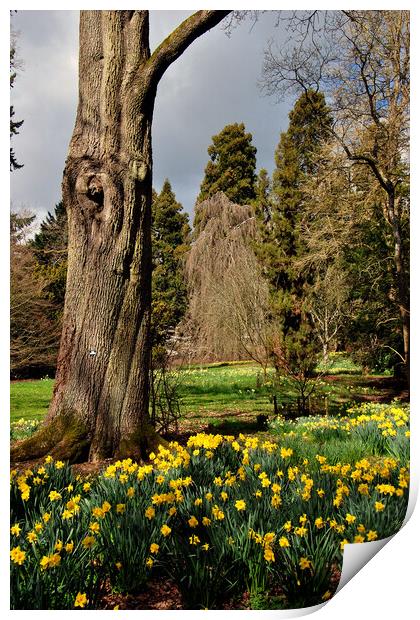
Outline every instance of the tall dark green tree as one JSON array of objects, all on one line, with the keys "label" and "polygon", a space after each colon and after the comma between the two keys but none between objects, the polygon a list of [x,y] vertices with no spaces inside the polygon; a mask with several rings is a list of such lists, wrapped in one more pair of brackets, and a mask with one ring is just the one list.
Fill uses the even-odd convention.
[{"label": "tall dark green tree", "polygon": [[328,136],[328,126],[331,121],[323,94],[309,91],[298,99],[289,115],[289,125],[286,132],[282,133],[275,154],[275,169],[273,174],[270,213],[263,209],[257,215],[264,242],[256,249],[263,263],[265,274],[268,278],[273,292],[273,302],[277,313],[281,318],[285,330],[299,328],[301,317],[301,303],[305,284],[305,280],[296,268],[296,259],[306,251],[301,232],[304,212],[304,195],[302,187],[306,179],[315,173],[319,162],[320,148]]},{"label": "tall dark green tree", "polygon": [[[248,204],[255,199],[256,165],[256,149],[252,143],[252,134],[245,131],[244,122],[226,125],[220,133],[212,137],[212,143],[208,149],[210,160],[205,167],[205,175],[200,187],[200,192],[197,200],[198,204],[220,191],[224,192],[227,197],[235,203],[241,205]],[[194,226],[201,216],[197,210]]]},{"label": "tall dark green tree", "polygon": [[60,317],[63,309],[66,284],[67,266],[67,255],[68,233],[67,216],[65,208],[61,201],[56,205],[53,213],[49,212],[46,217],[41,223],[39,232],[35,235],[31,244],[39,269],[43,276],[48,282],[46,292],[56,308],[56,316]]},{"label": "tall dark green tree", "polygon": [[272,215],[271,198],[271,181],[266,168],[261,168],[256,181],[255,190],[255,197],[253,205],[254,205],[256,212],[258,222],[259,221],[264,225],[270,220]]},{"label": "tall dark green tree", "polygon": [[183,207],[177,200],[168,179],[165,179],[160,195],[154,192],[152,207],[152,259],[153,263],[152,282],[152,319],[151,323],[152,339],[152,345],[155,350],[164,345],[169,336],[184,315],[187,304],[187,296],[183,273],[183,257],[188,248],[190,229],[188,222],[188,215],[182,211]]},{"label": "tall dark green tree", "polygon": [[270,208],[257,208],[256,213],[261,235],[261,240],[256,249],[271,289],[273,319],[276,325],[276,336],[273,342],[273,357],[279,371],[283,369],[289,374],[302,373],[303,379],[310,374],[316,358],[310,321],[305,308],[305,291],[311,280],[310,273],[303,274],[297,266],[297,261],[305,252],[302,230],[305,210],[303,184],[308,177],[314,174],[318,166],[321,146],[328,137],[328,128],[330,117],[323,95],[313,91],[309,91],[298,99],[289,115],[289,125],[287,131],[281,134],[275,154],[275,169],[273,175]]}]

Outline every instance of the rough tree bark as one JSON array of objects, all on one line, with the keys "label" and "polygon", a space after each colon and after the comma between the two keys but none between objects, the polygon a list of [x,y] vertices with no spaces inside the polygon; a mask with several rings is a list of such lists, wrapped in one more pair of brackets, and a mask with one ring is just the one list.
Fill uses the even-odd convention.
[{"label": "rough tree bark", "polygon": [[68,270],[63,326],[53,398],[45,424],[36,436],[12,447],[12,460],[24,460],[48,453],[74,461],[88,459],[94,461],[113,456],[139,458],[159,440],[149,422],[149,336],[151,289],[151,230],[152,155],[151,128],[157,84],[165,71],[195,39],[220,22],[230,11],[198,11],[186,20],[150,55],[148,11],[82,11],[80,19],[79,86],[79,106],[63,177],[63,200],[67,210],[69,231]]}]

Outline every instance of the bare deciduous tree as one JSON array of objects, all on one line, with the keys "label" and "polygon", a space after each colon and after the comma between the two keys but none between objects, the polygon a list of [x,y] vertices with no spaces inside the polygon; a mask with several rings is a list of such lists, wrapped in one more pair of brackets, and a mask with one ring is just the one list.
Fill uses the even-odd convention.
[{"label": "bare deciduous tree", "polygon": [[24,376],[29,372],[48,372],[55,365],[59,335],[59,323],[54,317],[54,306],[49,300],[45,290],[48,282],[37,269],[37,264],[31,248],[28,242],[28,238],[32,231],[32,226],[35,216],[29,212],[11,213],[10,278],[10,291],[11,295],[10,308],[10,363],[12,376]]}]

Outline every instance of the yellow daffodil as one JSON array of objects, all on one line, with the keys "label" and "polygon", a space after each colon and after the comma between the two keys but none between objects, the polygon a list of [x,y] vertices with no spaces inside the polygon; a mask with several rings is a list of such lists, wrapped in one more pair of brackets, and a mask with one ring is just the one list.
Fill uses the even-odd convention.
[{"label": "yellow daffodil", "polygon": [[37,534],[33,531],[29,531],[31,532],[28,532],[27,537],[26,537],[29,542],[32,543],[36,542],[38,538]]},{"label": "yellow daffodil", "polygon": [[312,568],[311,567],[311,563],[309,559],[305,557],[301,557],[299,561],[299,567],[303,570]]},{"label": "yellow daffodil", "polygon": [[87,605],[89,601],[88,601],[86,593],[82,593],[78,592],[74,603],[74,607],[78,607],[83,608]]},{"label": "yellow daffodil", "polygon": [[145,516],[150,520],[154,518],[155,514],[155,509],[151,506],[149,506],[145,511]]},{"label": "yellow daffodil", "polygon": [[10,557],[13,562],[21,566],[24,562],[26,557],[26,552],[21,549],[20,546],[15,546],[10,552]]},{"label": "yellow daffodil", "polygon": [[94,545],[95,541],[95,540],[94,536],[88,535],[82,540],[82,544],[85,548],[89,549],[90,548]]}]

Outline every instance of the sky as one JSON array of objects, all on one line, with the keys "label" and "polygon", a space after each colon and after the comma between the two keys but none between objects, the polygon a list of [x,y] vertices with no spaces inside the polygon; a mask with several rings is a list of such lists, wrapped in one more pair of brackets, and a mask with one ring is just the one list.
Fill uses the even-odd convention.
[{"label": "sky", "polygon": [[[207,149],[213,136],[221,131],[226,124],[243,121],[247,131],[251,132],[257,151],[257,170],[263,167],[271,172],[274,165],[274,152],[281,131],[286,130],[292,101],[280,103],[262,95],[258,83],[261,73],[264,49],[269,39],[285,40],[284,26],[275,27],[277,13],[261,13],[257,24],[247,21],[236,27],[229,37],[219,25],[195,41],[167,71],[158,87],[153,124],[153,185],[159,192],[165,178],[169,179],[177,198],[191,216],[208,159]],[[77,99],[78,45],[78,11],[20,10],[12,17],[12,29],[17,32],[17,48],[21,65],[11,95],[16,120],[24,119],[19,135],[13,138],[12,144],[17,160],[25,166],[11,174],[11,205],[14,210],[26,208],[39,214],[39,221],[60,201],[62,173],[76,114]],[[150,37],[152,50],[192,11],[150,11]]]}]

